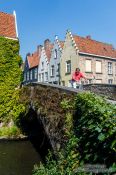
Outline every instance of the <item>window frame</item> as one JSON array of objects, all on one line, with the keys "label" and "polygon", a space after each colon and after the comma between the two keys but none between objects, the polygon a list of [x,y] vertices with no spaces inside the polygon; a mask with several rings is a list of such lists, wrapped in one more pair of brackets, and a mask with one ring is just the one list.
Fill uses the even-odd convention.
[{"label": "window frame", "polygon": [[48,81],[48,72],[45,72],[45,81]]},{"label": "window frame", "polygon": [[[98,62],[101,63],[101,71],[97,71],[96,69],[96,72],[97,74],[101,74],[102,72],[102,61],[100,60],[96,60],[96,63]],[[96,64],[96,65],[97,65],[98,64]],[[96,68],[97,68],[97,67],[96,66]]]},{"label": "window frame", "polygon": [[113,63],[112,62],[108,62],[108,75],[112,75],[113,73]]},{"label": "window frame", "polygon": [[[108,84],[113,84],[113,79],[108,79]],[[110,83],[110,81],[111,81],[111,82]]]},{"label": "window frame", "polygon": [[53,77],[55,76],[55,66],[53,65],[51,65],[50,70],[50,76]]},{"label": "window frame", "polygon": [[[86,59],[85,62],[85,72],[87,73],[91,73],[92,71],[92,60],[90,59]],[[91,62],[90,66],[91,66],[89,71],[87,68],[87,66],[86,61],[90,61]]]},{"label": "window frame", "polygon": [[34,79],[37,79],[37,68],[35,68],[34,71]]},{"label": "window frame", "polygon": [[34,79],[33,78],[33,74],[31,73],[33,73],[31,68],[30,73],[30,80]]},{"label": "window frame", "polygon": [[67,60],[66,63],[66,74],[71,74],[71,60]]}]

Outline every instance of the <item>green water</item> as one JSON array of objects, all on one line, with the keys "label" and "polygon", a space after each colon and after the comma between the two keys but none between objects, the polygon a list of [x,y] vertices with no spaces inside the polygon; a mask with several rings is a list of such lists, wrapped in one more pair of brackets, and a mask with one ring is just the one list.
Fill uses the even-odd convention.
[{"label": "green water", "polygon": [[40,162],[40,157],[32,145],[29,141],[0,141],[0,175],[32,175],[32,171],[34,166],[34,164],[36,164]]}]

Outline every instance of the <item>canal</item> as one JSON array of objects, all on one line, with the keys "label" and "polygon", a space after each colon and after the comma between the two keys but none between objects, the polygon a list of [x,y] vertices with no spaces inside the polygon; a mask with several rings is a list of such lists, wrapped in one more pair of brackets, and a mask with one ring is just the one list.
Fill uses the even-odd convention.
[{"label": "canal", "polygon": [[39,164],[40,160],[40,156],[39,155],[34,148],[30,141],[0,141],[0,175],[32,175],[32,171],[35,164]]}]

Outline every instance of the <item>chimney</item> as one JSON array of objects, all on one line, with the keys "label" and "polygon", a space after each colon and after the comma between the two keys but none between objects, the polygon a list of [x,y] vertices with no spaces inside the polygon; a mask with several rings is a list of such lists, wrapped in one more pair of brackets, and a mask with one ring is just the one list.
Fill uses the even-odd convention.
[{"label": "chimney", "polygon": [[47,38],[44,42],[44,46],[45,50],[49,50],[50,48],[50,40],[48,39]]},{"label": "chimney", "polygon": [[26,55],[26,57],[28,56],[32,56],[31,55],[29,51]]},{"label": "chimney", "polygon": [[40,57],[42,49],[43,46],[42,45],[38,45],[37,48],[37,52],[39,55]]},{"label": "chimney", "polygon": [[86,37],[87,39],[91,39],[91,35],[87,35]]}]

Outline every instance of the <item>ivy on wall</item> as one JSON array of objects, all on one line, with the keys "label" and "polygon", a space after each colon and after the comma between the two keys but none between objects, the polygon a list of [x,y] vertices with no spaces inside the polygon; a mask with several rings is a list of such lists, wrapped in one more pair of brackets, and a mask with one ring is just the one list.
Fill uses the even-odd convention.
[{"label": "ivy on wall", "polygon": [[20,66],[22,62],[22,60],[20,56],[19,55],[19,42],[18,40],[14,40],[3,38],[5,37],[0,37],[0,121],[7,121],[13,117],[13,115],[16,116],[19,111],[20,106],[17,105],[17,101],[19,97],[19,90],[16,90],[20,84],[21,80],[22,72]]}]

